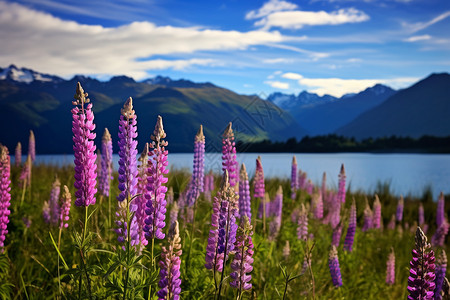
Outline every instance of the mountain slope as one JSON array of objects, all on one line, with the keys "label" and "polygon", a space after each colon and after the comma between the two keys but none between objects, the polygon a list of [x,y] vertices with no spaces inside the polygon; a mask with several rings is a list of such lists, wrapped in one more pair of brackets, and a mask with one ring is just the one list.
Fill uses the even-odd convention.
[{"label": "mountain slope", "polygon": [[378,137],[389,136],[393,135],[402,136],[419,137],[424,135],[445,136],[450,135],[450,124],[448,116],[450,115],[450,74],[446,73],[433,74],[410,87],[400,91],[378,106],[366,112],[347,125],[337,130],[336,133],[357,138]]}]

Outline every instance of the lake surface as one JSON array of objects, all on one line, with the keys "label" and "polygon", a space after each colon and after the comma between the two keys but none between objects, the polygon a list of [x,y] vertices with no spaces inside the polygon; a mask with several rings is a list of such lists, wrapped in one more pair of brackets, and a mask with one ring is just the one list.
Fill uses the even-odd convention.
[{"label": "lake surface", "polygon": [[[378,154],[356,153],[308,154],[299,153],[295,154],[284,153],[278,154],[261,154],[262,161],[266,178],[277,177],[290,178],[292,156],[296,155],[299,168],[307,173],[309,178],[316,184],[321,184],[323,171],[327,173],[327,183],[329,187],[336,188],[340,166],[344,162],[347,176],[347,185],[350,184],[353,191],[359,189],[372,194],[378,182],[389,182],[393,193],[400,195],[421,195],[424,189],[428,186],[432,188],[434,199],[438,197],[440,191],[450,195],[450,155],[446,154]],[[178,169],[184,168],[192,170],[193,153],[186,154],[169,154],[169,166]],[[69,155],[38,155],[35,163],[41,163],[61,165],[73,164],[73,157]],[[207,171],[211,169],[216,172],[221,172],[221,153],[207,153],[205,159],[205,166]],[[249,153],[237,154],[238,163],[245,163],[250,177],[254,174],[257,154]],[[114,155],[115,170],[118,166],[118,156]]]}]

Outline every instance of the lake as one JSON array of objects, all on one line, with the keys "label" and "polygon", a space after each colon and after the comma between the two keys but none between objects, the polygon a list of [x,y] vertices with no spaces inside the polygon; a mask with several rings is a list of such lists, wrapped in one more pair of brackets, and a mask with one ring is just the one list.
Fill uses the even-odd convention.
[{"label": "lake", "polygon": [[[378,182],[389,182],[393,193],[398,194],[420,196],[426,187],[430,185],[435,201],[441,190],[446,194],[450,194],[450,155],[446,154],[380,154],[358,153],[305,154],[301,153],[294,154],[290,153],[265,153],[261,155],[266,178],[277,177],[290,178],[292,156],[296,155],[299,168],[307,173],[309,178],[316,184],[321,184],[323,171],[327,173],[327,183],[329,187],[336,188],[340,166],[344,162],[347,176],[347,184],[351,184],[351,190],[361,190],[372,194]],[[184,168],[192,170],[193,153],[178,153],[169,155],[169,166],[179,169]],[[73,164],[73,157],[69,155],[38,155],[35,163],[40,163],[62,165]],[[218,173],[221,169],[221,153],[207,153],[205,159],[206,170],[212,170]],[[249,153],[242,153],[237,155],[239,163],[245,163],[250,177],[254,174],[257,154]],[[118,166],[118,156],[114,155],[115,170]]]}]

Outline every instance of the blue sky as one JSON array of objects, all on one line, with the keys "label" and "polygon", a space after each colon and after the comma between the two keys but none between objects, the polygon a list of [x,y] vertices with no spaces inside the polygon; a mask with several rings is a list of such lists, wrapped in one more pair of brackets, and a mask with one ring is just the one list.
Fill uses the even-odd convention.
[{"label": "blue sky", "polygon": [[12,63],[20,67],[28,67],[40,72],[54,74],[67,78],[77,74],[83,74],[106,80],[112,76],[124,74],[138,80],[161,75],[201,82],[209,81],[240,93],[266,95],[272,92],[297,93],[303,90],[336,96],[362,90],[377,83],[383,83],[396,88],[406,87],[433,72],[448,72],[450,68],[450,0],[377,0],[237,1],[128,0],[116,1],[84,0],[76,1],[37,0],[0,1],[0,66],[5,67]]}]

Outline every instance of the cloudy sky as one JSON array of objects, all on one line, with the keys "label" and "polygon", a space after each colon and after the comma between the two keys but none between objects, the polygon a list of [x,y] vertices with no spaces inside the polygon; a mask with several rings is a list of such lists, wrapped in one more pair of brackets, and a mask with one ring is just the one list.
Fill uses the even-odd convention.
[{"label": "cloudy sky", "polygon": [[373,0],[241,1],[128,0],[112,1],[90,0],[34,0],[6,1],[0,0],[0,68],[11,64],[69,78],[76,74],[82,74],[106,80],[115,75],[126,75],[138,80],[161,75],[201,82],[208,81],[244,94],[268,94],[275,91],[297,93],[303,90],[338,96],[351,92],[357,92],[377,83],[383,83],[396,88],[406,87],[433,72],[450,72],[450,0]]}]

